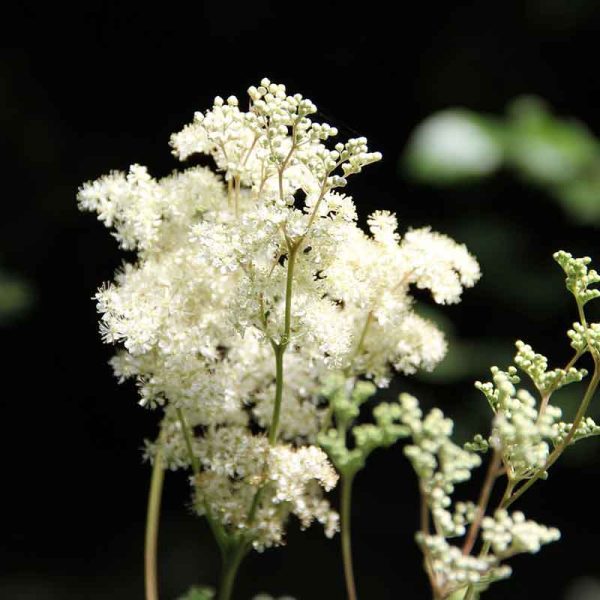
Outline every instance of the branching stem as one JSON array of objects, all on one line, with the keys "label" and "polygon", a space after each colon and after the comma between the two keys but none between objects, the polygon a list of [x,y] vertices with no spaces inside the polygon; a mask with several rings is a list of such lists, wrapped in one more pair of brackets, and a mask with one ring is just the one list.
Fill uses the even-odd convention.
[{"label": "branching stem", "polygon": [[352,488],[355,473],[341,474],[341,538],[344,572],[348,600],[357,600],[357,596],[354,578],[352,554],[351,533],[351,510]]},{"label": "branching stem", "polygon": [[[548,458],[544,466],[536,472],[534,476],[529,479],[520,487],[514,492],[516,482],[508,476],[506,489],[498,507],[500,509],[505,509],[509,507],[527,491],[531,488],[536,481],[539,480],[558,459],[570,444],[580,424],[586,413],[590,403],[597,389],[600,379],[600,363],[598,358],[593,354],[595,368],[594,373],[587,388],[569,432],[563,441],[554,450]],[[472,585],[467,588],[464,598],[464,600],[474,600],[477,598],[476,587]],[[484,557],[488,554],[490,547],[489,541],[483,545],[479,557]],[[573,366],[579,357],[579,353],[567,366]]]},{"label": "branching stem", "polygon": [[464,543],[462,551],[463,555],[469,555],[471,552],[476,541],[486,509],[488,505],[491,493],[501,464],[502,456],[499,450],[495,449],[492,458],[489,463],[488,469],[481,491],[476,510],[475,518],[471,524]]},{"label": "branching stem", "polygon": [[157,551],[161,499],[164,480],[163,438],[162,433],[159,437],[158,448],[154,458],[148,502],[145,541],[145,596],[146,600],[158,600]]},{"label": "branching stem", "polygon": [[229,600],[231,599],[236,577],[241,563],[248,551],[248,546],[245,541],[239,540],[231,549],[224,558],[218,600]]},{"label": "branching stem", "polygon": [[289,344],[291,333],[291,315],[293,288],[294,269],[298,248],[296,244],[290,244],[288,250],[286,284],[285,297],[284,330],[279,342],[272,342],[272,346],[274,351],[276,366],[276,386],[273,411],[268,437],[270,445],[274,445],[277,439],[283,394],[284,378],[283,361],[285,352]]}]

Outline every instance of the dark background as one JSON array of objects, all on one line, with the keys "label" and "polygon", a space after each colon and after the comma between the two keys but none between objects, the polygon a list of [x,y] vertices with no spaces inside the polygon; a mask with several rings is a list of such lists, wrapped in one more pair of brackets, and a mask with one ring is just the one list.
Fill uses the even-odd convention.
[{"label": "dark background", "polygon": [[[504,173],[481,185],[445,191],[413,185],[399,173],[398,160],[412,127],[431,112],[455,104],[499,114],[515,95],[529,91],[545,97],[560,113],[577,116],[600,134],[600,79],[597,66],[600,8],[595,0],[532,0],[519,2],[375,3],[194,2],[146,3],[82,3],[75,8],[54,4],[18,3],[3,13],[0,95],[1,142],[4,147],[0,260],[2,268],[26,278],[36,292],[30,312],[1,326],[2,346],[0,540],[0,598],[9,600],[142,599],[142,549],[149,467],[141,463],[141,442],[155,433],[155,416],[137,406],[134,386],[118,386],[106,363],[112,351],[98,340],[93,293],[123,260],[112,237],[92,216],[77,213],[74,196],[80,182],[139,161],[159,177],[178,167],[167,146],[169,134],[191,120],[194,111],[207,109],[215,95],[242,94],[265,75],[311,98],[345,137],[359,131],[385,158],[350,184],[363,220],[374,207],[396,210],[402,227],[430,224],[467,243],[481,261],[484,277],[461,305],[445,310],[462,339],[494,340],[502,361],[520,336],[562,365],[570,355],[564,332],[575,315],[550,254],[559,247],[599,259],[597,229],[571,222],[552,199]],[[564,540],[535,555],[514,560],[515,577],[494,587],[486,597],[564,599],[576,578],[600,576],[597,478],[600,467],[598,443],[591,439],[519,503],[530,517],[561,528]],[[399,448],[376,454],[356,483],[354,538],[358,585],[362,600],[430,597],[412,536],[418,520],[415,479]],[[336,539],[327,541],[317,527],[303,534],[292,523],[287,546],[246,560],[240,574],[237,598],[249,598],[258,591],[293,595],[300,600],[345,598]],[[189,516],[185,478],[171,473],[166,482],[160,552],[163,599],[172,600],[192,583],[215,583],[219,560],[205,523]],[[487,430],[485,401],[472,392],[472,379],[487,377],[478,365],[471,377],[447,382],[397,380],[388,394],[407,388],[456,417],[463,434]]]}]

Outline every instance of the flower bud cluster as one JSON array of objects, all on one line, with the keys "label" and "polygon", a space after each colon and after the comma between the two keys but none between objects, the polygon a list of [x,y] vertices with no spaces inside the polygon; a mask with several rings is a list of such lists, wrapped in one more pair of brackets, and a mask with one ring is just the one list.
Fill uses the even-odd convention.
[{"label": "flower bud cluster", "polygon": [[559,539],[558,530],[527,521],[521,513],[508,514],[505,510],[497,510],[493,517],[485,517],[480,521],[483,541],[489,543],[493,553],[476,556],[466,551],[468,536],[463,547],[451,545],[447,539],[465,535],[469,526],[477,528],[476,521],[481,518],[481,506],[476,506],[471,502],[456,502],[452,509],[452,498],[456,484],[470,479],[472,470],[481,464],[481,458],[474,452],[485,452],[491,448],[500,455],[509,470],[507,474],[513,481],[530,476],[544,465],[548,454],[546,439],[559,435],[555,420],[561,412],[550,406],[546,407],[546,414],[539,416],[533,398],[524,390],[517,391],[513,385],[519,381],[514,369],[503,371],[493,367],[493,383],[479,384],[496,413],[493,431],[488,441],[479,434],[463,449],[451,442],[453,423],[434,407],[424,418],[415,398],[408,395],[401,395],[402,422],[409,428],[413,443],[404,449],[418,476],[422,497],[433,520],[435,535],[430,534],[426,525],[415,537],[424,554],[425,564],[433,586],[444,598],[459,590],[473,585],[480,591],[490,584],[511,574],[510,568],[502,564],[501,560],[522,552],[537,552],[542,545]]},{"label": "flower bud cluster", "polygon": [[[596,424],[593,418],[589,417],[585,417],[580,422],[575,433],[569,443],[572,444],[582,439],[583,439],[600,435],[600,425]],[[553,441],[556,447],[561,444],[569,434],[573,426],[572,423],[559,422],[559,423],[554,424],[554,436]]]},{"label": "flower bud cluster", "polygon": [[525,389],[516,390],[514,384],[520,381],[513,366],[506,371],[492,367],[493,382],[483,383],[477,382],[476,387],[482,391],[490,403],[495,413],[492,433],[489,440],[489,444],[501,451],[506,464],[510,470],[510,476],[516,480],[529,478],[544,466],[549,455],[549,444],[556,436],[555,424],[561,416],[561,411],[557,406],[547,405],[543,414],[539,414],[535,398]]},{"label": "flower bud cluster", "polygon": [[554,258],[558,264],[562,267],[566,275],[566,287],[575,297],[578,303],[582,306],[588,302],[600,296],[600,290],[588,287],[600,282],[600,275],[595,269],[587,269],[592,259],[589,257],[575,258],[569,253],[561,250],[554,254]]},{"label": "flower bud cluster", "polygon": [[521,341],[516,341],[517,353],[514,360],[516,366],[529,376],[542,396],[547,395],[571,383],[578,382],[587,376],[587,369],[582,369],[570,368],[566,371],[559,368],[548,371],[548,361],[546,357],[540,354],[535,353],[531,346]]},{"label": "flower bud cluster", "polygon": [[490,446],[489,440],[480,434],[476,434],[471,441],[464,444],[464,449],[472,452],[485,453],[489,450]]},{"label": "flower bud cluster", "polygon": [[521,553],[537,553],[542,545],[557,541],[560,537],[560,533],[557,528],[543,526],[533,521],[526,519],[522,512],[518,511],[510,514],[505,510],[497,510],[492,517],[485,517],[482,522],[482,539],[490,544],[495,555],[500,558],[506,558]]},{"label": "flower bud cluster", "polygon": [[[368,457],[375,449],[392,446],[396,441],[409,435],[409,429],[400,423],[403,412],[401,406],[395,403],[381,403],[373,409],[374,423],[366,423],[352,427],[352,423],[359,413],[359,407],[375,393],[375,386],[369,382],[359,381],[352,386],[352,380],[345,380],[340,374],[329,379],[328,384],[324,389],[324,394],[329,400],[337,425],[322,432],[318,437],[319,443],[325,450],[338,470],[347,476],[351,476],[364,467]],[[351,430],[354,443],[352,447],[348,447],[347,430]]]},{"label": "flower bud cluster", "polygon": [[472,470],[481,464],[481,458],[476,454],[457,445],[450,439],[453,429],[452,421],[446,418],[439,409],[433,408],[423,419],[416,398],[403,393],[400,397],[400,404],[402,411],[401,420],[409,430],[413,443],[405,447],[404,452],[411,463],[420,481],[420,485],[434,520],[437,530],[446,537],[464,536],[466,524],[473,518],[473,506],[469,503],[458,503],[452,511],[452,496],[456,484],[469,480]]},{"label": "flower bud cluster", "polygon": [[417,542],[426,556],[438,588],[445,591],[446,597],[456,590],[470,585],[483,584],[487,585],[495,581],[508,578],[513,571],[507,565],[499,565],[495,556],[477,557],[463,554],[460,548],[449,544],[443,536],[437,535],[425,535],[418,533],[416,537]]},{"label": "flower bud cluster", "polygon": [[582,353],[587,349],[588,349],[596,355],[600,355],[600,323],[592,323],[588,325],[584,325],[578,322],[575,322],[572,329],[568,330],[567,334],[571,341],[571,345],[577,352]]},{"label": "flower bud cluster", "polygon": [[[577,430],[573,431],[574,424],[561,422],[561,409],[549,403],[552,393],[566,385],[579,382],[588,374],[574,365],[587,348],[592,352],[596,366],[600,348],[600,323],[587,324],[582,307],[600,293],[588,286],[600,282],[600,276],[593,270],[588,270],[589,258],[575,259],[569,253],[559,252],[554,257],[567,274],[567,288],[576,296],[581,322],[575,324],[568,334],[577,353],[564,369],[548,369],[548,360],[523,341],[516,341],[515,365],[504,370],[491,367],[492,381],[475,385],[485,396],[494,414],[492,430],[488,438],[478,434],[460,450],[450,442],[452,422],[444,419],[440,411],[434,408],[424,419],[415,399],[408,396],[403,399],[405,415],[402,421],[409,426],[414,443],[404,449],[419,477],[421,494],[432,517],[435,535],[431,535],[428,515],[423,515],[421,531],[416,538],[423,551],[426,568],[436,597],[472,597],[474,590],[476,596],[495,580],[510,575],[510,569],[500,562],[519,553],[537,553],[543,545],[559,540],[560,531],[526,519],[522,512],[509,513],[505,508],[498,508],[492,516],[484,516],[495,480],[503,474],[509,479],[500,507],[504,507],[523,493],[536,479],[547,476],[547,471],[567,443],[600,434],[600,428],[591,417],[577,418]],[[471,469],[479,463],[467,459],[489,451],[492,455],[477,506],[469,503],[455,503],[454,512],[450,511],[455,483],[469,478]],[[531,378],[540,396],[539,402],[526,390],[515,387],[520,383],[517,367]],[[471,524],[462,547],[450,546],[448,538],[466,534],[466,524]],[[478,557],[471,555],[480,534],[483,545]],[[577,414],[587,407],[588,393]],[[445,462],[454,466],[449,470],[445,468]],[[517,487],[524,480],[531,480]]]}]

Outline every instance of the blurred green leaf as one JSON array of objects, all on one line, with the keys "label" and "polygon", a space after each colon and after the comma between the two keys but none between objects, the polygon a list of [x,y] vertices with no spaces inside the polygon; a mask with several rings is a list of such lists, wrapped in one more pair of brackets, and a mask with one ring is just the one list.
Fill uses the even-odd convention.
[{"label": "blurred green leaf", "polygon": [[213,600],[215,596],[215,593],[213,589],[208,587],[202,586],[192,586],[184,595],[179,597],[177,600]]},{"label": "blurred green leaf", "polygon": [[504,166],[510,167],[526,181],[543,189],[560,204],[575,220],[587,224],[600,224],[600,142],[581,121],[556,117],[543,100],[534,96],[524,96],[516,99],[508,106],[506,119],[499,119],[460,108],[447,109],[433,114],[416,127],[408,142],[402,161],[405,172],[413,179],[429,184],[449,186],[484,178]]},{"label": "blurred green leaf", "polygon": [[435,114],[423,121],[414,131],[408,143],[403,160],[405,167],[413,178],[427,183],[447,185],[484,177],[492,173],[502,164],[503,156],[502,128],[494,120],[463,109],[449,109]]},{"label": "blurred green leaf", "polygon": [[34,296],[32,286],[24,280],[0,271],[0,325],[4,324],[11,320],[24,314],[32,305]]},{"label": "blurred green leaf", "polygon": [[572,218],[584,224],[588,224],[600,223],[600,163],[599,161],[592,172],[583,175],[557,188],[554,192],[557,198]]},{"label": "blurred green leaf", "polygon": [[519,97],[508,108],[506,160],[511,164],[525,177],[540,185],[551,186],[565,183],[577,177],[595,164],[600,156],[600,145],[585,125],[575,120],[567,120],[559,119],[552,114],[543,100],[535,97]]}]

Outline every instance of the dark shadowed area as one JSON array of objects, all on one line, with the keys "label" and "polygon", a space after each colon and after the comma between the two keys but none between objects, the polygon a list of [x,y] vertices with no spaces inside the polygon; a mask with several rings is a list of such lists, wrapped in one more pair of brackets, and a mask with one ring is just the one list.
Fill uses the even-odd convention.
[{"label": "dark shadowed area", "polygon": [[[448,359],[463,366],[450,375],[396,380],[382,396],[410,391],[454,417],[462,440],[490,427],[486,400],[472,389],[473,380],[486,378],[488,365],[510,361],[514,340],[521,337],[560,366],[571,356],[565,332],[577,315],[551,253],[560,248],[600,260],[599,223],[580,224],[549,196],[504,171],[481,183],[444,190],[409,182],[398,163],[412,129],[431,112],[455,105],[499,115],[514,97],[529,92],[545,98],[559,114],[577,117],[600,136],[600,79],[595,62],[600,31],[600,8],[595,0],[542,0],[400,4],[290,3],[259,1],[240,3],[81,3],[76,9],[24,1],[4,11],[0,73],[0,116],[5,186],[0,241],[0,269],[23,279],[28,291],[27,309],[0,320],[4,388],[1,398],[3,476],[0,500],[0,599],[5,600],[135,600],[143,598],[143,534],[150,467],[140,459],[143,440],[156,434],[156,416],[137,405],[135,385],[118,386],[107,363],[113,351],[99,340],[93,294],[125,258],[108,232],[91,214],[78,213],[74,196],[80,183],[139,161],[160,177],[179,167],[168,146],[169,135],[211,105],[214,95],[242,94],[265,75],[312,99],[343,136],[364,134],[385,159],[350,182],[363,224],[373,208],[396,210],[402,227],[429,225],[467,244],[480,261],[485,276],[460,304],[442,311],[453,324],[457,345]],[[599,597],[598,522],[600,446],[596,439],[581,444],[519,504],[529,517],[560,528],[563,540],[512,562],[514,577],[493,587],[485,599],[592,600]],[[413,536],[418,520],[417,483],[400,447],[376,453],[357,480],[353,527],[358,588],[361,600],[425,599],[431,597]],[[328,541],[317,526],[304,534],[292,523],[286,547],[251,556],[242,567],[235,600],[263,591],[304,600],[345,599],[337,538]],[[219,571],[218,553],[205,523],[190,515],[185,475],[167,474],[160,546],[161,588],[164,600],[174,600],[193,583],[214,584]],[[486,341],[485,352],[459,354],[461,348]],[[477,480],[463,492],[476,495]],[[565,396],[565,413],[575,407]],[[600,397],[592,411],[600,415]]]}]

